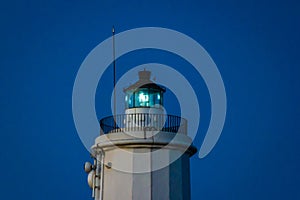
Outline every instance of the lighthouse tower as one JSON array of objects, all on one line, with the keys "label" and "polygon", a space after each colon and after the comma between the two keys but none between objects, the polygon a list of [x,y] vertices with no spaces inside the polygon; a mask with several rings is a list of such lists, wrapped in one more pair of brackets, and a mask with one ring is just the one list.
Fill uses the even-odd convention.
[{"label": "lighthouse tower", "polygon": [[101,131],[100,136],[96,138],[95,143],[92,147],[92,156],[94,159],[94,163],[85,163],[85,170],[88,174],[88,183],[92,190],[92,194],[95,200],[190,200],[190,175],[189,158],[197,151],[195,147],[191,145],[192,141],[187,135],[187,120],[178,116],[165,114],[163,109],[164,99],[165,88],[156,84],[150,80],[151,72],[145,70],[139,72],[139,80],[129,87],[124,89],[125,95],[125,113],[123,114],[107,117],[100,120]]}]

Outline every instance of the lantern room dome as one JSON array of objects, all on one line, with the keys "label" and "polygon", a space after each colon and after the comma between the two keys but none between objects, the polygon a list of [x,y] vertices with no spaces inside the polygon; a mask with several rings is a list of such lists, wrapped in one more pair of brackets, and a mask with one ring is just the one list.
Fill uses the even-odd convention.
[{"label": "lantern room dome", "polygon": [[144,70],[139,72],[139,80],[135,83],[124,89],[125,95],[125,105],[126,109],[130,108],[149,107],[154,107],[158,108],[162,106],[163,104],[163,94],[166,90],[165,88],[157,84],[150,80],[151,76],[151,72],[149,71]]}]

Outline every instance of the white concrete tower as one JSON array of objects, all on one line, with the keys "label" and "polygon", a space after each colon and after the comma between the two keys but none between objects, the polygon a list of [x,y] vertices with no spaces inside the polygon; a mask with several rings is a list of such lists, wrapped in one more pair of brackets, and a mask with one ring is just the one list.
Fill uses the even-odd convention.
[{"label": "white concrete tower", "polygon": [[139,80],[134,84],[125,89],[125,114],[107,117],[100,120],[101,131],[100,136],[96,138],[95,143],[92,148],[94,164],[85,163],[85,171],[89,173],[88,178],[89,185],[92,189],[93,193],[93,197],[97,200],[190,200],[190,175],[189,158],[197,151],[195,147],[191,145],[192,141],[187,135],[187,120],[177,116],[164,114],[163,103],[163,96],[166,89],[156,84],[150,80],[151,71],[139,71]]}]

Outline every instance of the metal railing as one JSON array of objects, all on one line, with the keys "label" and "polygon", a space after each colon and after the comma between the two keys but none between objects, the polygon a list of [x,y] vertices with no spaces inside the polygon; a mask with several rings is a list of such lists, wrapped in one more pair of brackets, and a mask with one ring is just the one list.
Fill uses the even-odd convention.
[{"label": "metal railing", "polygon": [[120,132],[135,131],[159,131],[176,133],[187,134],[187,120],[178,116],[161,114],[139,113],[135,113],[133,114],[124,114],[106,117],[100,120],[101,134],[114,133]]}]

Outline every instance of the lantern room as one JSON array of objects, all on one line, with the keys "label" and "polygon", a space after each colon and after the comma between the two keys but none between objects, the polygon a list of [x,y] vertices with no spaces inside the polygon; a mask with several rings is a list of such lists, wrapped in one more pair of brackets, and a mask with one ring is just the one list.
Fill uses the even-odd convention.
[{"label": "lantern room", "polygon": [[125,109],[140,108],[161,108],[163,105],[163,95],[166,90],[165,88],[156,84],[150,80],[151,74],[151,72],[149,71],[144,70],[139,72],[139,80],[135,83],[127,88],[124,89],[125,95]]}]

